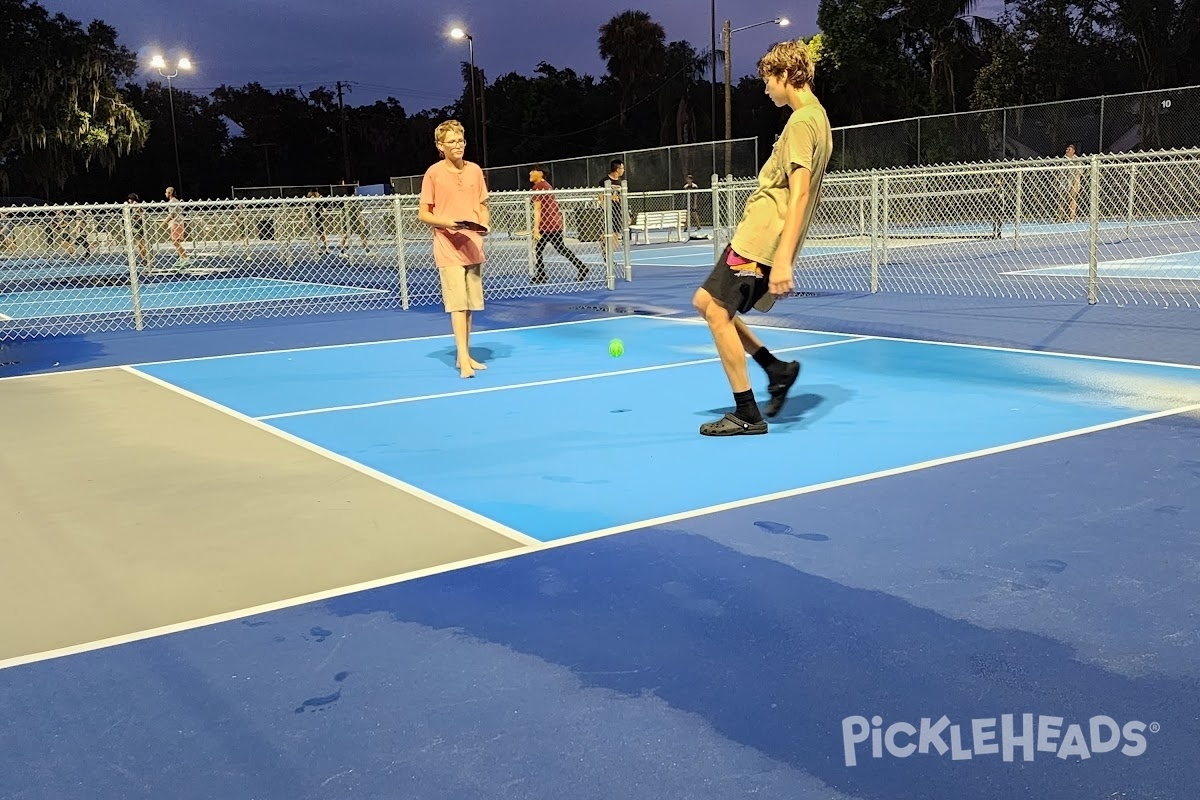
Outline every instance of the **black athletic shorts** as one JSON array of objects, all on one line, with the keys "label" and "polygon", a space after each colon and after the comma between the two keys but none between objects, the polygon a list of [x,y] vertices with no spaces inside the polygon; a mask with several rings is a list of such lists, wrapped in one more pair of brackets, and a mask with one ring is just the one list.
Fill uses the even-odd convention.
[{"label": "black athletic shorts", "polygon": [[702,286],[710,295],[733,314],[749,312],[768,293],[770,268],[752,263],[731,267],[727,262],[733,250],[728,245]]}]

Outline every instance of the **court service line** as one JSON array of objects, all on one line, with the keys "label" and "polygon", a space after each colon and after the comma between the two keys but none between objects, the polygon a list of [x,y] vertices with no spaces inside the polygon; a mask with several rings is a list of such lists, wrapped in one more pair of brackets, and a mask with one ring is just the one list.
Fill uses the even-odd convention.
[{"label": "court service line", "polygon": [[[1191,370],[1200,370],[1200,365],[1174,362],[1167,362],[1046,350],[1035,350],[1024,348],[941,341],[874,334],[851,334],[843,332],[754,323],[749,326],[753,329],[760,329],[828,335],[860,335],[874,340],[921,344],[940,346],[1014,353],[1025,355],[1044,356],[1058,358],[1079,359]],[[706,324],[703,320],[686,317],[670,317],[664,316],[658,318],[674,322],[688,324]]]},{"label": "court service line", "polygon": [[71,656],[210,626],[389,586],[481,565],[502,561],[649,527],[714,513],[934,467],[1174,415],[1200,411],[1200,403],[1024,441],[869,474],[751,498],[590,532],[547,542],[533,539],[532,543],[499,552],[406,572],[391,576],[276,601],[236,610],[64,647],[0,660],[0,670]]},{"label": "court service line", "polygon": [[[261,355],[268,355],[321,350],[393,344],[415,341],[452,338],[454,334],[436,334],[424,336],[339,344],[320,345],[272,350],[191,357],[168,360],[136,363],[128,365],[110,365],[49,371],[7,376],[0,376],[0,382],[15,381],[76,374],[129,367],[140,367]],[[501,333],[508,331],[516,331],[617,320],[663,320],[672,318],[664,314],[651,315],[624,315],[592,318],[507,328],[475,329],[474,335]],[[825,335],[844,336],[849,334],[822,332],[815,332]]]},{"label": "court service line", "polygon": [[[552,385],[587,380],[612,377],[719,362],[719,357],[699,359],[604,372],[465,390],[383,400],[263,415],[254,418],[261,421],[387,406],[422,401]],[[826,347],[863,341],[872,337],[860,336],[806,345],[778,348],[772,352],[782,353]]]},{"label": "court service line", "polygon": [[521,545],[540,545],[541,541],[398,479],[298,437],[265,424],[254,418],[129,366],[122,366],[121,370],[186,397],[324,457],[405,492],[425,502],[461,517],[502,535]]},{"label": "court service line", "polygon": [[[131,365],[135,367],[194,362],[221,359],[227,359],[290,353],[371,346],[453,338],[453,333],[445,333],[411,337],[407,337],[340,344],[318,345],[216,355],[191,357],[139,363]],[[477,337],[481,335],[541,329],[571,325],[589,324],[620,319],[667,319],[668,317],[656,315],[620,315],[511,327],[489,328],[472,328],[472,335]]]}]

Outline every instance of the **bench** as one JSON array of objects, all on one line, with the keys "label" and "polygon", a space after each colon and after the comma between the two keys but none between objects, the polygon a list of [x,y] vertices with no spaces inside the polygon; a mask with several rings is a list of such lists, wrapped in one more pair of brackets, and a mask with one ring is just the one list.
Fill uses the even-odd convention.
[{"label": "bench", "polygon": [[687,222],[688,212],[681,210],[672,210],[663,212],[646,212],[638,213],[634,222],[629,229],[631,236],[635,237],[639,232],[644,235],[648,244],[651,230],[667,230],[667,241],[671,240],[671,231],[674,230],[677,241],[682,241]]}]

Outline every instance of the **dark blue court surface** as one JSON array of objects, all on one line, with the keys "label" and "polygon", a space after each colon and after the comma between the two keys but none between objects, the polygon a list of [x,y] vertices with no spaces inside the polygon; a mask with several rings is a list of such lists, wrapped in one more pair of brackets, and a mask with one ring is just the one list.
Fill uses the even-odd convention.
[{"label": "dark blue court surface", "polygon": [[[97,363],[130,363],[132,372],[406,484],[530,538],[516,553],[311,600],[88,651],[0,665],[0,798],[40,799],[557,798],[777,798],[781,800],[1173,800],[1200,796],[1200,636],[1194,615],[1200,580],[1200,368],[1194,319],[1150,309],[1131,326],[1105,309],[941,305],[936,313],[889,298],[790,300],[768,319],[794,328],[755,328],[776,354],[805,364],[788,403],[766,436],[706,440],[696,430],[732,403],[706,327],[691,321],[631,313],[654,303],[686,309],[679,275],[618,293],[489,306],[492,324],[472,335],[474,354],[490,369],[460,380],[444,315],[407,313],[352,323],[386,341],[355,343],[348,332],[292,333],[292,345],[252,327],[241,349],[293,348],[238,355],[230,332],[207,332],[204,341],[110,339]],[[1032,352],[1034,347],[1126,355],[1130,360]],[[921,340],[936,330],[944,338],[1013,347],[965,346]],[[765,401],[763,372],[750,363],[755,391]],[[611,338],[623,339],[625,356],[608,356]],[[406,536],[412,522],[397,518],[393,535]]]}]

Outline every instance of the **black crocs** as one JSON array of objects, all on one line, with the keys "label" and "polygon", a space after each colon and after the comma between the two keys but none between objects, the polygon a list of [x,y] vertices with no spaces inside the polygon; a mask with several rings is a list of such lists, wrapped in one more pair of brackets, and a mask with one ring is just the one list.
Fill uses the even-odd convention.
[{"label": "black crocs", "polygon": [[767,434],[768,427],[766,422],[762,420],[755,422],[748,422],[739,418],[732,413],[727,413],[720,420],[701,425],[699,430],[702,435],[709,436],[725,436]]},{"label": "black crocs", "polygon": [[787,397],[788,392],[796,381],[801,370],[801,364],[797,361],[786,362],[776,373],[770,375],[770,381],[768,387],[770,399],[765,408],[765,412],[768,417],[774,417],[781,411]]}]

